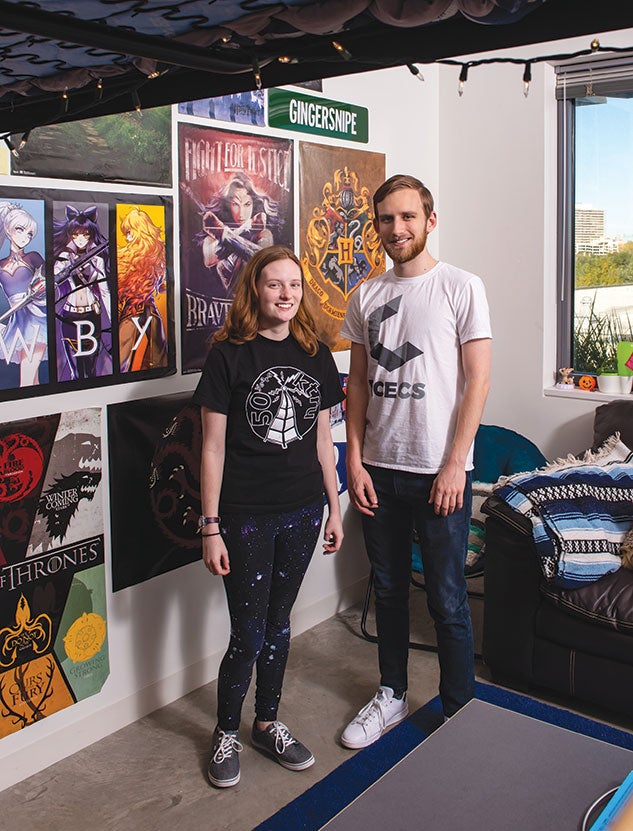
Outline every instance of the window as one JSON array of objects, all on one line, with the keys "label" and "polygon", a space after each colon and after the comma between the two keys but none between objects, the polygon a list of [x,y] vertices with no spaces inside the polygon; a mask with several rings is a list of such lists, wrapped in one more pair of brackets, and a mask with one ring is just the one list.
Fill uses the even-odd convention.
[{"label": "window", "polygon": [[628,347],[617,344],[633,342],[633,56],[557,67],[557,97],[559,101],[559,252],[558,366],[573,366],[576,373],[594,373],[617,370],[618,354],[621,367],[629,356]]}]

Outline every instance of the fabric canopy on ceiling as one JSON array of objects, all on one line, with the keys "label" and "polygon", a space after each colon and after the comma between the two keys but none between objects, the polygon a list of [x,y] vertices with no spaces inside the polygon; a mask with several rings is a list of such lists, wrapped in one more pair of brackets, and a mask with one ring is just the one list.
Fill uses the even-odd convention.
[{"label": "fabric canopy on ceiling", "polygon": [[178,3],[145,0],[0,0],[0,128],[5,134],[28,130],[35,126],[116,112],[252,89],[259,80],[266,87],[408,63],[428,63],[442,57],[577,34],[626,27],[630,16],[618,0],[604,0],[597,8],[594,0],[381,0],[287,0],[282,4],[269,0],[182,0]]}]

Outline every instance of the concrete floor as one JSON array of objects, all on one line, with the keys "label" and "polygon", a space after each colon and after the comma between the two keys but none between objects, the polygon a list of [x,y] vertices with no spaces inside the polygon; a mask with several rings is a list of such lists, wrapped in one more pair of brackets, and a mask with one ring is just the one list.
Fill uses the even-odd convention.
[{"label": "concrete floor", "polygon": [[[240,784],[220,791],[208,784],[206,773],[215,708],[215,681],[43,771],[0,793],[0,827],[7,831],[44,826],[49,831],[203,831],[248,831],[330,772],[352,754],[336,741],[344,725],[374,693],[377,685],[376,646],[359,636],[360,607],[355,607],[328,620],[293,639],[279,716],[314,753],[317,764],[303,772],[289,772],[250,747],[249,731],[253,708],[252,691],[245,702]],[[437,693],[438,674],[437,657],[432,653],[410,650],[410,711],[414,711]],[[433,642],[432,628],[421,591],[414,589],[414,640]],[[481,643],[481,600],[473,599],[472,603],[476,649]],[[478,662],[475,669],[479,680],[490,681],[486,668]]]}]

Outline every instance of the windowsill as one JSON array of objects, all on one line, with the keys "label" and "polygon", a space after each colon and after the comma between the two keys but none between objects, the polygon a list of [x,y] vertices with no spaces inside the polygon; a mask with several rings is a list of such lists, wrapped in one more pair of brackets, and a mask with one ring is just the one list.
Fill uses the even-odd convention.
[{"label": "windowsill", "polygon": [[568,391],[559,389],[555,387],[548,387],[543,390],[544,396],[549,397],[556,397],[601,402],[607,402],[613,400],[629,400],[633,401],[633,393],[625,394],[609,394],[603,393],[597,390],[591,391],[583,391],[576,387]]}]

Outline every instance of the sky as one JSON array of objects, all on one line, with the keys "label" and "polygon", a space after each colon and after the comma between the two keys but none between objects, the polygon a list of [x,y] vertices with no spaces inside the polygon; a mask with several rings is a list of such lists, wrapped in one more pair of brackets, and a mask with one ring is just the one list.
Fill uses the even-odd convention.
[{"label": "sky", "polygon": [[588,205],[605,211],[605,233],[609,236],[620,236],[633,239],[633,99],[608,98],[605,103],[576,107],[576,204]]}]

